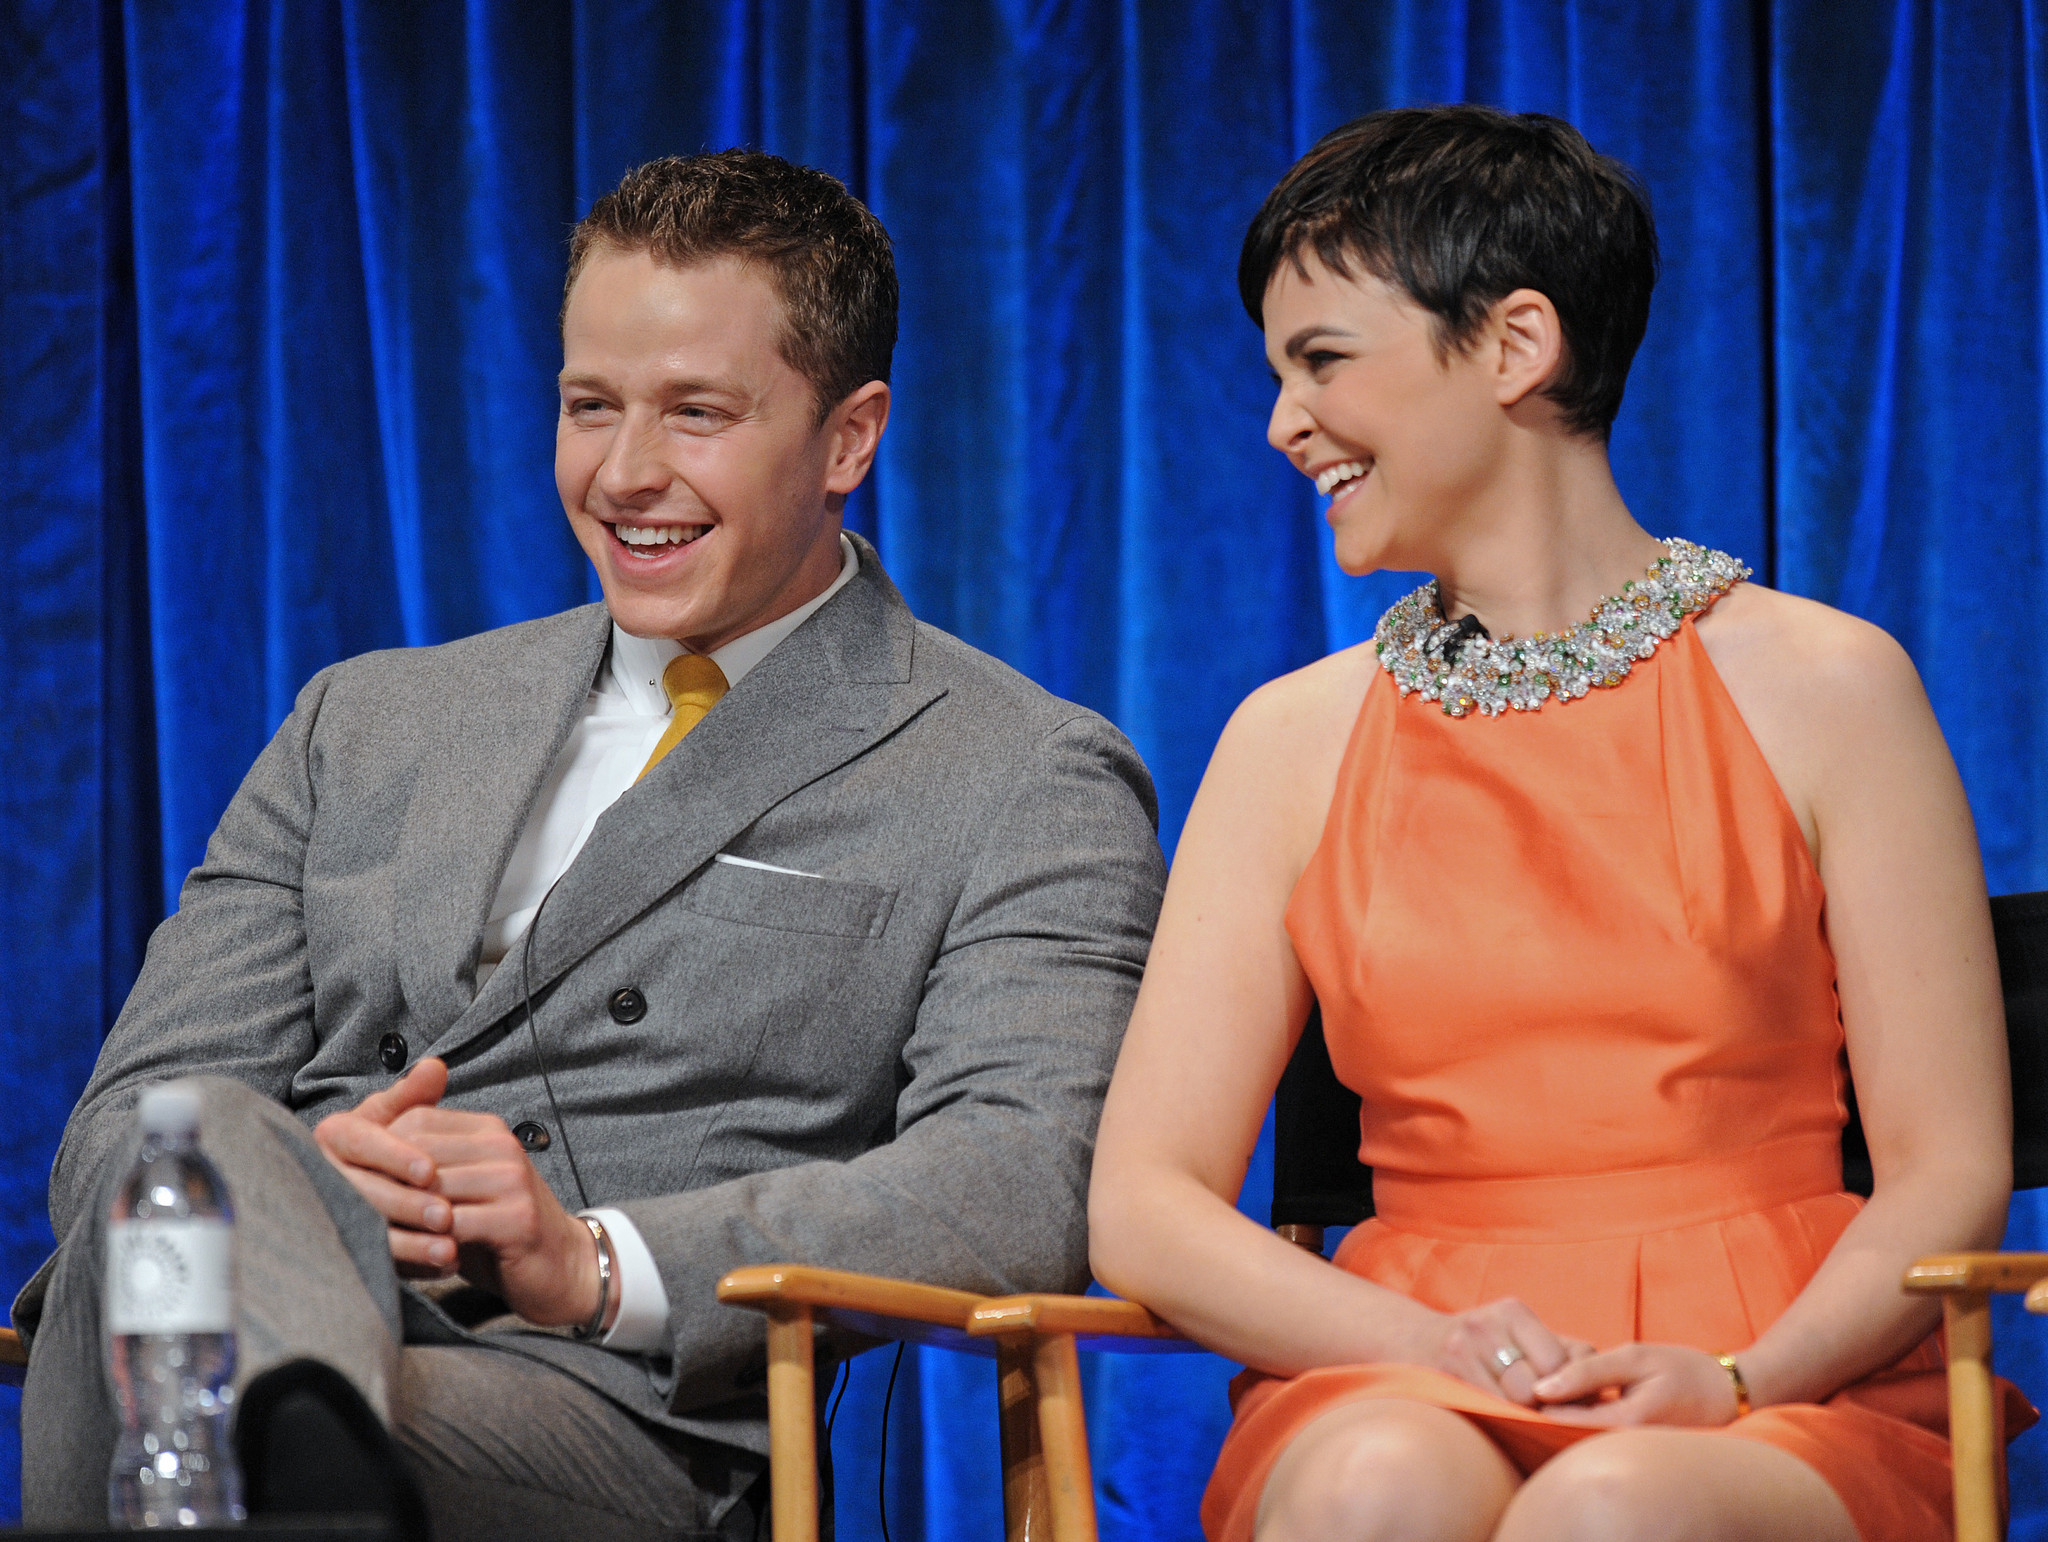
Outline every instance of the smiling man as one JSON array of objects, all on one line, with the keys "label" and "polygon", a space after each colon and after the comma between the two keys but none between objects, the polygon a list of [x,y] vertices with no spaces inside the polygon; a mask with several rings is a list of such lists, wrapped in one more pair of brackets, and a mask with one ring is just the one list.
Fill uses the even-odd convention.
[{"label": "smiling man", "polygon": [[[103,1516],[114,1425],[98,1321],[108,1189],[131,1159],[138,1090],[166,1076],[203,1076],[206,1144],[239,1208],[241,1383],[310,1358],[340,1370],[391,1433],[442,1537],[751,1536],[765,1497],[761,1321],[715,1302],[714,1282],[735,1265],[786,1259],[911,1276],[983,1292],[1073,1288],[1086,1279],[1085,1190],[1097,1111],[1144,960],[1163,882],[1149,778],[1114,728],[912,617],[869,546],[840,528],[887,424],[897,285],[886,233],[833,178],[765,155],[734,152],[649,163],[598,202],[571,240],[555,475],[568,520],[599,575],[606,602],[440,647],[369,655],[323,670],[255,765],[162,929],[66,1133],[50,1189],[60,1250],[15,1305],[33,1346],[24,1413],[28,1518],[86,1524]],[[251,1483],[273,1496],[306,1479],[288,1438],[265,1449]]]},{"label": "smiling man", "polygon": [[[726,252],[680,267],[648,250],[621,250],[590,236],[572,254],[575,273],[563,317],[564,349],[556,466],[558,488],[575,534],[599,572],[614,622],[633,635],[678,639],[693,651],[707,654],[822,595],[842,570],[841,509],[872,461],[888,414],[889,388],[880,376],[834,391],[877,366],[861,354],[887,354],[887,337],[850,336],[842,376],[816,387],[784,357],[785,308],[767,273],[742,256]],[[872,316],[866,330],[881,331],[885,318]]]}]

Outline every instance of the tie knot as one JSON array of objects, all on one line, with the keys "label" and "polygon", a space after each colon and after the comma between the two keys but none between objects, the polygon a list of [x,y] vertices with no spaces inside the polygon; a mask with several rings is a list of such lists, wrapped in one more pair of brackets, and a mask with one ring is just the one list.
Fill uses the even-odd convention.
[{"label": "tie knot", "polygon": [[695,707],[699,713],[706,712],[719,701],[729,688],[726,677],[716,662],[706,656],[684,653],[672,660],[663,672],[662,684],[673,708]]}]

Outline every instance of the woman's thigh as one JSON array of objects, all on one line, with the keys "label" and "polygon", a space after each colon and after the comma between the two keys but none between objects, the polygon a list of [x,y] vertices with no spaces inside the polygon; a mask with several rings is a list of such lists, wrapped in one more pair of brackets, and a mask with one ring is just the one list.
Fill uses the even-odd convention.
[{"label": "woman's thigh", "polygon": [[1680,1429],[1636,1429],[1607,1433],[1582,1441],[1551,1459],[1525,1482],[1507,1506],[1494,1542],[1739,1542],[1858,1542],[1855,1526],[1839,1498],[1817,1472],[1784,1450],[1751,1440]]},{"label": "woman's thigh", "polygon": [[1388,1399],[1366,1399],[1336,1407],[1307,1425],[1278,1458],[1260,1496],[1256,1534],[1259,1542],[1487,1542],[1521,1478],[1489,1438],[1460,1415],[1426,1404]]}]

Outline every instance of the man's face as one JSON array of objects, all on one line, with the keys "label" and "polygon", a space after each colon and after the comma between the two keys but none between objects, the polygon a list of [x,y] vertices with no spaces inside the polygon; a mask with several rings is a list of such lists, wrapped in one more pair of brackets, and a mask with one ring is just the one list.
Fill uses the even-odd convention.
[{"label": "man's face", "polygon": [[705,653],[796,608],[828,587],[840,566],[838,535],[843,497],[864,478],[887,414],[888,389],[877,381],[852,394],[818,426],[812,386],[783,360],[776,344],[784,309],[769,277],[731,257],[679,269],[658,264],[648,253],[599,249],[591,254],[574,283],[566,306],[556,457],[557,486],[576,537],[595,567],[613,618],[632,635],[671,637]]}]

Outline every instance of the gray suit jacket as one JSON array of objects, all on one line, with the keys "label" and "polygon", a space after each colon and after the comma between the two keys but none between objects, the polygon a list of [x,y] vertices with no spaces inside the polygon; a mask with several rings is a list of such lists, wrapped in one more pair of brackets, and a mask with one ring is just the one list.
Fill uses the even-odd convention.
[{"label": "gray suit jacket", "polygon": [[[606,656],[610,616],[596,605],[432,648],[371,653],[321,671],[249,773],[164,925],[65,1133],[51,1181],[51,1216],[62,1239],[127,1131],[139,1084],[175,1074],[223,1073],[279,1099],[309,1124],[392,1082],[378,1055],[382,1035],[451,1062],[449,1105],[543,1123],[556,1138],[533,1158],[564,1203],[620,1206],[648,1240],[672,1304],[667,1357],[622,1357],[537,1332],[520,1342],[663,1422],[757,1447],[760,1318],[715,1302],[714,1282],[737,1264],[794,1259],[990,1292],[1076,1288],[1087,1278],[1084,1201],[1098,1108],[1143,965],[1164,882],[1151,783],[1133,748],[1110,724],[913,617],[864,542],[860,573],[737,685],[676,750],[603,815],[528,936],[478,991],[474,971],[484,923],[515,840]],[[553,1085],[551,1108],[524,1019],[522,972]],[[629,986],[646,1000],[639,1021],[616,1021],[610,999]],[[416,1297],[406,1308],[411,1335],[437,1331]],[[817,877],[714,861],[720,852]]]}]

